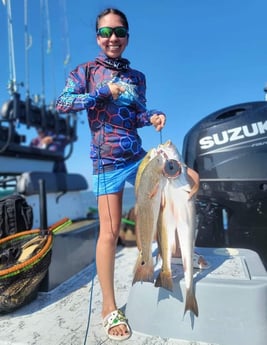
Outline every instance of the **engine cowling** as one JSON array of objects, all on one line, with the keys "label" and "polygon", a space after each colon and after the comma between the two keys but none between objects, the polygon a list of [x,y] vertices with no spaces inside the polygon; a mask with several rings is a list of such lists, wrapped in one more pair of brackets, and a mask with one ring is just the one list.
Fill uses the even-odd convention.
[{"label": "engine cowling", "polygon": [[267,102],[261,101],[234,105],[215,112],[205,117],[190,129],[184,138],[183,147],[183,156],[187,165],[197,171],[200,177],[200,187],[197,200],[197,206],[199,221],[196,245],[201,246],[232,246],[252,249],[257,251],[267,266],[267,124]]}]

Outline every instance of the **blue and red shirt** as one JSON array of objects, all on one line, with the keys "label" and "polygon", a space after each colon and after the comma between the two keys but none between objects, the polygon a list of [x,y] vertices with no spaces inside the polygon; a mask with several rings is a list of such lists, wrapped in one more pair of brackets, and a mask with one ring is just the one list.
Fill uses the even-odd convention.
[{"label": "blue and red shirt", "polygon": [[[56,104],[57,110],[61,113],[75,112],[86,110],[88,115],[88,120],[92,137],[90,155],[93,161],[94,173],[101,172],[101,166],[120,166],[142,159],[146,153],[142,147],[142,141],[138,134],[137,129],[142,127],[151,125],[150,118],[153,114],[162,114],[161,111],[146,109],[146,100],[145,96],[146,88],[146,80],[144,74],[136,70],[130,68],[127,63],[124,68],[117,63],[120,59],[116,59],[113,64],[107,64],[111,61],[102,53],[95,59],[97,60],[78,65],[69,75],[62,93],[58,98]],[[115,101],[107,84],[112,81],[121,85],[126,89]],[[122,59],[125,63],[126,59]]]}]

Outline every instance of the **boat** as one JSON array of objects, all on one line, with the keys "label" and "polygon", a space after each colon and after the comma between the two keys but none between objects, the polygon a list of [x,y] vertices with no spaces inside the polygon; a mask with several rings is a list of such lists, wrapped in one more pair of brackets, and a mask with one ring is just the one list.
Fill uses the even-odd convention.
[{"label": "boat", "polygon": [[[266,216],[259,211],[259,203],[262,211],[266,205],[266,194],[264,188],[254,188],[266,184],[266,177],[259,175],[255,178],[238,180],[236,184],[240,193],[245,193],[249,185],[250,194],[243,194],[248,197],[254,191],[253,197],[257,210],[252,229],[256,241],[250,243],[243,240],[244,233],[237,227],[240,236],[233,234],[234,228],[230,221],[230,215],[234,214],[235,227],[246,203],[244,197],[232,201],[234,181],[230,179],[224,180],[219,175],[205,176],[205,169],[200,176],[200,191],[197,198],[199,225],[196,250],[208,260],[211,266],[208,270],[195,269],[196,292],[200,311],[198,319],[191,314],[183,315],[184,283],[182,265],[172,265],[174,289],[171,293],[161,288],[157,289],[150,283],[137,283],[132,286],[132,272],[138,253],[136,246],[118,246],[116,256],[115,282],[118,305],[124,310],[132,328],[133,334],[126,344],[154,344],[189,345],[234,345],[242,343],[244,345],[263,345],[267,335],[267,316],[265,303],[267,292],[266,246],[262,246],[262,241],[266,239],[262,217]],[[87,219],[81,228],[82,220],[78,220],[75,227],[55,236],[53,255],[48,274],[41,287],[36,298],[25,306],[8,314],[0,316],[1,339],[0,345],[15,344],[53,344],[115,344],[107,338],[102,326],[101,313],[101,292],[94,260],[95,246],[97,235],[97,222],[88,230]],[[266,123],[266,102],[253,103],[236,105],[215,112],[193,127],[184,140],[185,145],[183,152],[186,163],[193,166],[202,164],[202,156],[195,148],[201,137],[213,138],[206,131],[218,131],[217,120],[223,118],[224,128],[233,128],[225,122],[236,117],[220,116],[225,113],[238,114],[242,108],[244,113],[238,117],[246,121],[251,117],[244,116],[248,112],[256,125],[248,128],[259,128],[260,124]],[[262,149],[261,140],[265,141],[265,134],[259,133],[252,139],[257,148]],[[157,245],[153,243],[153,253],[156,273],[161,267],[157,259]],[[36,179],[43,177],[45,181],[54,172],[48,171],[36,173]],[[30,176],[21,170],[18,181]],[[46,196],[55,198],[58,191],[50,195],[50,181]],[[223,154],[223,162],[228,162],[225,155],[233,150],[225,150]],[[206,231],[209,231],[205,245],[201,242]],[[37,203],[38,193],[29,196]],[[81,192],[76,190],[69,192],[72,196]],[[215,149],[210,155],[218,154]],[[66,190],[62,198],[68,196]],[[212,234],[216,230],[217,238]],[[250,154],[247,146],[246,155]],[[216,160],[218,167],[222,165]],[[245,203],[240,205],[234,202]],[[35,173],[29,177],[34,178]],[[238,149],[243,149],[239,144]]]},{"label": "boat", "polygon": [[[183,315],[184,285],[183,272],[180,265],[173,265],[174,291],[170,293],[161,288],[157,289],[151,283],[137,283],[132,287],[132,272],[138,253],[136,246],[118,246],[116,254],[115,283],[118,306],[124,310],[134,333],[124,344],[215,345],[264,345],[267,337],[266,297],[267,293],[266,246],[261,247],[260,235],[266,240],[266,229],[262,221],[266,210],[266,176],[251,176],[250,180],[240,179],[234,181],[219,174],[221,165],[217,164],[217,174],[205,165],[200,169],[204,157],[208,156],[208,161],[217,160],[217,150],[205,155],[199,150],[200,139],[206,145],[210,145],[221,138],[216,136],[219,127],[225,142],[220,148],[225,148],[232,141],[230,137],[240,127],[250,140],[254,139],[255,151],[266,152],[266,102],[258,102],[227,107],[208,116],[190,130],[184,140],[183,154],[186,164],[200,171],[201,184],[197,202],[199,223],[196,251],[206,257],[212,266],[207,270],[195,269],[196,291],[200,312],[198,319],[189,313]],[[25,139],[16,133],[15,121],[34,128],[41,126],[70,137],[70,147],[78,138],[75,113],[66,118],[48,107],[34,104],[30,98],[23,99],[17,90],[12,89],[10,99],[2,105],[1,137],[0,146],[1,185],[4,191],[22,194],[34,210],[34,227],[44,228],[66,216],[73,222],[54,235],[51,263],[36,297],[29,303],[9,313],[0,315],[1,345],[43,344],[60,345],[83,345],[117,344],[108,339],[102,326],[101,313],[101,292],[95,265],[95,247],[99,224],[93,208],[83,202],[82,193],[88,189],[87,181],[82,175],[65,172],[54,172],[54,164],[69,158],[61,154],[29,147],[22,144]],[[253,201],[256,228],[253,232],[258,246],[250,247],[250,242],[239,241],[234,229],[242,217],[237,213]],[[154,242],[153,253],[156,273],[160,268],[157,247]],[[252,118],[253,122],[228,126],[228,122],[234,119],[240,121]],[[239,187],[239,200],[232,200],[235,185]],[[237,231],[242,237],[246,235],[247,229],[243,227]],[[245,146],[237,149],[247,152]],[[248,160],[255,160],[253,153]],[[251,193],[246,195],[247,185]]]}]

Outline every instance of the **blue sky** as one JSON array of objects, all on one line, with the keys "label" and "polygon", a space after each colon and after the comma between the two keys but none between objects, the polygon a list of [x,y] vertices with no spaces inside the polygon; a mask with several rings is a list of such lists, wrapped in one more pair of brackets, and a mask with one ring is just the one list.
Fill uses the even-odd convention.
[{"label": "blue sky", "polygon": [[[65,0],[66,8],[66,18],[64,14],[63,0],[48,0],[49,8],[49,18],[41,14],[39,0],[28,0],[28,31],[32,38],[32,44],[28,52],[29,60],[29,84],[30,94],[42,94],[43,89],[47,105],[61,92],[64,85],[66,74],[80,63],[94,59],[98,52],[95,36],[95,16],[106,7],[117,7],[126,13],[130,27],[130,40],[124,56],[131,61],[131,66],[145,73],[147,80],[147,106],[151,109],[160,109],[167,114],[167,123],[162,133],[162,140],[171,139],[181,151],[184,136],[197,121],[215,111],[234,104],[265,99],[263,89],[267,82],[267,37],[266,33],[267,7],[266,0],[138,0],[111,1],[99,0]],[[66,162],[69,172],[78,172],[86,176],[90,185],[91,165],[89,154],[90,134],[85,113],[80,113],[78,129],[79,140],[75,143],[73,156]],[[17,83],[26,82],[25,72],[24,45],[23,0],[11,0],[13,22]],[[7,88],[9,74],[6,7],[0,2],[0,29],[1,57],[0,100],[1,104],[10,97]],[[148,150],[160,143],[161,137],[152,127],[140,129],[144,148]],[[52,44],[51,52],[42,55],[41,35],[45,36],[45,45],[50,36]],[[26,129],[20,126],[18,132],[27,134],[28,139],[35,135],[35,131]],[[23,100],[25,96],[25,87],[20,87],[19,91]],[[63,63],[69,51],[70,60],[66,67]],[[45,71],[45,78],[42,78],[42,63]]]}]

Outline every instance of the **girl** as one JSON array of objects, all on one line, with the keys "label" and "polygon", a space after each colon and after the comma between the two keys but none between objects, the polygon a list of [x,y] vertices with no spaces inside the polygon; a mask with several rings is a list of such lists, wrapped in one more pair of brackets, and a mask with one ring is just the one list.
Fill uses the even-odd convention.
[{"label": "girl", "polygon": [[154,125],[158,132],[165,126],[165,114],[160,111],[146,109],[146,82],[144,74],[130,68],[130,61],[121,57],[128,43],[129,35],[129,28],[127,19],[124,13],[116,9],[108,8],[97,16],[96,25],[96,39],[101,51],[95,60],[80,65],[70,73],[63,91],[57,101],[57,109],[60,113],[87,110],[89,124],[91,132],[91,151],[90,156],[93,162],[93,190],[98,200],[98,206],[100,229],[96,252],[96,259],[97,271],[103,298],[102,310],[103,324],[109,339],[122,340],[130,337],[131,331],[126,318],[116,305],[114,289],[114,273],[115,255],[122,214],[122,199],[124,186],[126,182],[134,184],[137,170],[142,159],[146,153],[142,146],[141,139],[138,134],[137,129],[144,126]]}]

